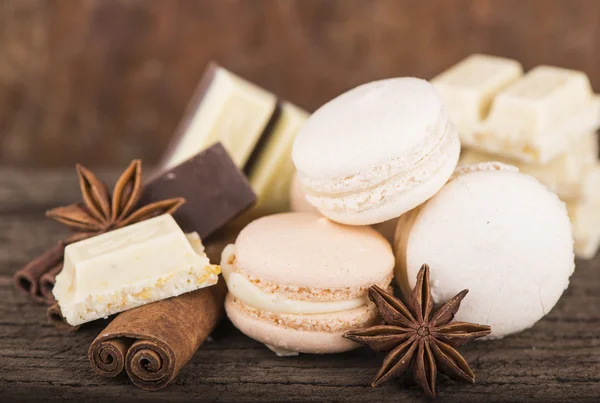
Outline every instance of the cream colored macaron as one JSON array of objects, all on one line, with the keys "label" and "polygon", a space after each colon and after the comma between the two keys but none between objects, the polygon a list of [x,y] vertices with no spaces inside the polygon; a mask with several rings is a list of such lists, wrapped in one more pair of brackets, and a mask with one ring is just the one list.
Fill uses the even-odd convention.
[{"label": "cream colored macaron", "polygon": [[519,173],[515,167],[498,163],[483,163],[458,168],[454,178],[426,203],[400,218],[396,233],[395,245],[397,262],[396,278],[405,293],[415,284],[417,273],[423,263],[429,264],[431,271],[431,291],[435,303],[445,302],[464,289],[469,289],[469,293],[463,301],[455,320],[491,325],[493,337],[501,337],[529,328],[551,310],[567,287],[574,268],[573,240],[571,226],[564,204],[533,177]]},{"label": "cream colored macaron", "polygon": [[310,117],[299,131],[293,146],[293,160],[309,202],[328,218],[341,223],[355,225],[369,225],[396,218],[430,198],[447,182],[457,164],[460,148],[457,133],[447,117],[440,98],[429,82],[415,78],[395,78],[365,84],[351,90],[325,104]]},{"label": "cream colored macaron", "polygon": [[372,285],[388,288],[393,274],[394,258],[391,246],[380,234],[368,227],[352,227],[335,223],[319,215],[308,213],[285,213],[264,217],[254,221],[241,231],[234,245],[229,245],[223,252],[221,266],[229,291],[225,305],[228,316],[235,326],[247,335],[265,344],[280,354],[297,353],[334,353],[352,349],[359,346],[341,336],[349,329],[374,325],[379,321],[376,308],[367,298],[367,290]]}]

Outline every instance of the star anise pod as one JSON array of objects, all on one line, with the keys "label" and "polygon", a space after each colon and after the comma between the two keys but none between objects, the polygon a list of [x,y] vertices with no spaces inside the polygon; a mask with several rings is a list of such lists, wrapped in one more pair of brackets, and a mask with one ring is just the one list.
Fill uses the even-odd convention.
[{"label": "star anise pod", "polygon": [[468,290],[462,291],[434,312],[429,279],[429,266],[424,264],[419,271],[415,287],[411,293],[406,306],[397,298],[376,286],[369,287],[369,298],[376,304],[385,324],[348,332],[343,336],[377,351],[391,351],[386,357],[372,384],[373,388],[393,377],[401,376],[412,364],[414,378],[417,384],[431,397],[436,397],[436,378],[438,370],[452,378],[473,383],[475,376],[464,358],[454,348],[491,333],[491,327],[465,322],[451,322]]},{"label": "star anise pod", "polygon": [[149,204],[134,211],[134,210],[143,192],[141,160],[134,160],[119,178],[111,195],[106,184],[98,179],[91,171],[79,164],[76,167],[78,173],[83,202],[75,203],[67,206],[55,208],[46,212],[47,216],[67,225],[81,234],[92,236],[145,220],[163,214],[172,213],[186,201],[182,198],[175,198]]}]

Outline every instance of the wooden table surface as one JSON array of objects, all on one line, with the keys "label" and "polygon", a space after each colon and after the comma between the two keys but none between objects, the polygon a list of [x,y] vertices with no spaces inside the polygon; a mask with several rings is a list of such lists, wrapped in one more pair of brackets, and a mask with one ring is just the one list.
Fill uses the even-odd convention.
[{"label": "wooden table surface", "polygon": [[[113,379],[100,378],[93,373],[87,359],[87,348],[105,324],[96,322],[71,335],[60,333],[46,323],[44,306],[35,304],[14,290],[11,279],[14,271],[61,237],[64,231],[61,226],[44,217],[44,210],[55,206],[67,204],[79,198],[74,170],[50,171],[27,171],[0,169],[0,401],[9,402],[26,400],[163,401],[380,401],[410,402],[426,400],[409,376],[374,389],[369,385],[384,356],[362,349],[337,355],[278,358],[263,346],[243,335],[226,322],[219,327],[212,342],[205,343],[171,385],[158,392],[145,392],[130,384],[126,376]],[[478,377],[475,385],[460,384],[443,377],[438,378],[439,402],[485,402],[525,401],[529,402],[600,401],[600,258],[587,262],[579,261],[569,288],[554,309],[530,330],[501,340],[476,342],[461,349]],[[105,172],[104,178],[114,179],[116,172]]]}]

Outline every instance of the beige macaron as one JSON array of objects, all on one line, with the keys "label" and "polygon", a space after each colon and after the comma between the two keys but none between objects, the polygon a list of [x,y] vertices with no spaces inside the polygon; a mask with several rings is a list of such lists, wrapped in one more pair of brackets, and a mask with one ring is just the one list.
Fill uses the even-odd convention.
[{"label": "beige macaron", "polygon": [[373,284],[387,289],[393,277],[394,257],[390,244],[372,228],[347,226],[330,221],[326,218],[313,213],[284,213],[261,218],[254,221],[241,231],[234,245],[229,245],[223,252],[221,264],[229,292],[225,305],[228,316],[235,326],[248,336],[265,344],[280,355],[302,353],[335,353],[349,350],[359,346],[341,336],[350,329],[375,325],[379,320],[376,308],[367,298],[368,288]]}]

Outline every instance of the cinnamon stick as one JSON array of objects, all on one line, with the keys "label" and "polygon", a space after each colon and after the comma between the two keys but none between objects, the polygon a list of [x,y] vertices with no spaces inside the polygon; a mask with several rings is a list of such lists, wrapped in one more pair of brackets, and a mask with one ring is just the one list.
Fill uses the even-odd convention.
[{"label": "cinnamon stick", "polygon": [[56,276],[62,271],[63,265],[62,261],[54,267],[49,271],[42,275],[39,282],[40,293],[44,298],[46,303],[54,303],[55,299],[52,291],[56,281]]},{"label": "cinnamon stick", "polygon": [[44,252],[15,273],[13,280],[16,288],[26,295],[32,298],[34,301],[51,305],[55,302],[52,292],[56,276],[62,269],[65,247],[70,244],[77,242],[95,235],[94,233],[86,232],[77,232],[69,237],[56,243],[54,247]]},{"label": "cinnamon stick", "polygon": [[54,268],[62,262],[66,243],[60,240],[56,245],[29,263],[20,270],[15,273],[13,280],[16,288],[33,299],[34,301],[42,303],[49,303],[48,299],[41,293],[40,280],[42,276]]},{"label": "cinnamon stick", "polygon": [[224,314],[224,300],[226,292],[225,282],[221,278],[217,285],[136,308],[119,314],[93,342],[88,350],[88,357],[94,371],[101,376],[114,377],[125,371],[134,384],[144,390],[158,390],[169,384],[176,376],[210,334]]}]

